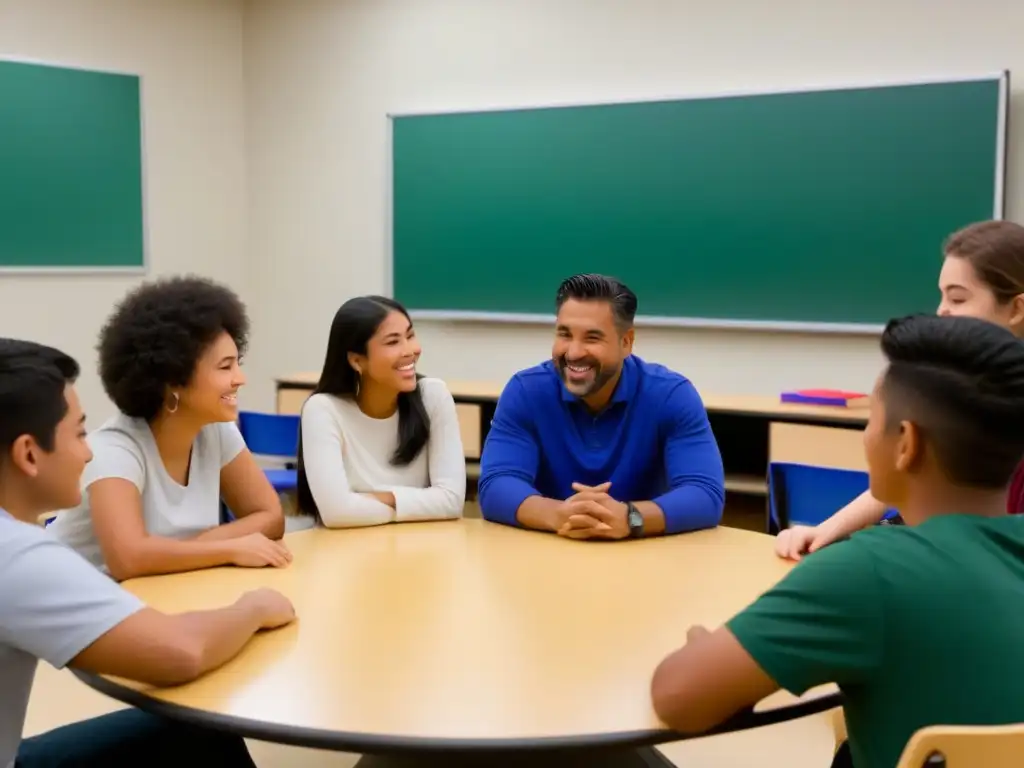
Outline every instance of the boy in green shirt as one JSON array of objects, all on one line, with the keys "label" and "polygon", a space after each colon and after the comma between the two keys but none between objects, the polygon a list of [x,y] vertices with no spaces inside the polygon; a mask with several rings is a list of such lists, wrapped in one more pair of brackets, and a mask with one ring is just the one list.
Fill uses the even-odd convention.
[{"label": "boy in green shirt", "polygon": [[907,527],[870,527],[805,558],[776,586],[716,631],[692,628],[685,645],[661,662],[652,681],[653,704],[667,725],[685,732],[702,732],[783,687],[797,695],[818,684],[835,683],[842,688],[852,761],[856,768],[892,768],[915,730],[931,724],[1000,724],[1024,722],[1024,560],[1024,518],[1006,515],[1006,487],[1024,451],[1024,345],[1008,330],[974,318],[919,316],[889,322],[880,342],[889,365],[876,384],[864,440],[872,496],[900,511]]}]

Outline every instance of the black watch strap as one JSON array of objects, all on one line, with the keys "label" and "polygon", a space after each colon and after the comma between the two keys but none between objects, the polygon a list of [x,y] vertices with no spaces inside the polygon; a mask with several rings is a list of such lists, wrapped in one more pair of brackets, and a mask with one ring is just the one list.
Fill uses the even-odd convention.
[{"label": "black watch strap", "polygon": [[627,502],[627,520],[629,527],[629,536],[632,538],[640,537],[643,532],[643,516],[637,507],[631,502]]}]

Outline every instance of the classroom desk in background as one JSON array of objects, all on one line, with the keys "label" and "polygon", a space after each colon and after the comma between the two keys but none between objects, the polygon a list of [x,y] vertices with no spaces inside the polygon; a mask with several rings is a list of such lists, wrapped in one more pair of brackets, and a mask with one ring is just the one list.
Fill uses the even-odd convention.
[{"label": "classroom desk in background", "polygon": [[[867,421],[867,410],[780,403],[775,397],[751,395],[718,395],[701,393],[723,458],[727,491],[735,497],[745,497],[763,512],[763,501],[767,493],[766,477],[769,462],[795,462],[858,470],[866,469],[862,445],[862,433]],[[457,405],[465,454],[470,463],[478,461],[503,383],[450,380],[447,384]],[[297,413],[317,381],[316,373],[299,373],[276,378],[277,408],[278,413]]]},{"label": "classroom desk in background", "polygon": [[[784,576],[793,564],[775,557],[771,536],[726,528],[596,546],[472,519],[382,526],[342,531],[319,529],[290,534],[285,539],[295,558],[287,569],[221,568],[125,581],[124,587],[155,608],[169,612],[201,610],[230,603],[247,589],[274,587],[293,600],[299,619],[293,626],[260,635],[230,663],[189,685],[163,689],[76,672],[80,679],[106,695],[148,711],[264,740],[322,749],[449,761],[475,757],[481,765],[577,765],[572,759],[595,758],[585,765],[673,765],[649,746],[683,739],[659,722],[650,704],[649,677],[661,659],[681,643],[692,624],[717,627]],[[835,708],[839,700],[834,686],[821,686],[798,698],[779,692],[723,727],[722,732],[739,731]]]}]

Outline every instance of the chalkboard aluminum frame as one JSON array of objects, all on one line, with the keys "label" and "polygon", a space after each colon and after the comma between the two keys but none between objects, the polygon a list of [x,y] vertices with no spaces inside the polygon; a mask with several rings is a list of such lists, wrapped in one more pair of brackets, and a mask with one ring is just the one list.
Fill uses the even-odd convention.
[{"label": "chalkboard aluminum frame", "polygon": [[[651,103],[751,96],[772,95],[972,82],[999,81],[999,89],[996,144],[997,150],[993,202],[993,219],[1003,219],[1005,214],[1006,156],[1009,112],[1010,70],[1003,70],[992,74],[953,76],[852,83],[826,83],[796,87],[711,92],[677,96],[577,102],[556,102],[540,105],[505,105],[466,109],[442,109],[387,113],[387,145],[385,199],[385,287],[386,295],[394,297],[393,198],[393,128],[395,119],[431,115],[461,114]],[[824,323],[795,321],[734,320],[717,318],[685,318],[638,315],[634,321],[637,327],[687,328],[857,335],[878,335],[885,325],[861,323]],[[419,310],[408,307],[414,320],[534,325],[551,325],[555,315],[457,310]]]},{"label": "chalkboard aluminum frame", "polygon": [[0,55],[0,62],[18,63],[101,74],[122,75],[137,78],[139,84],[141,193],[142,203],[142,264],[137,266],[10,266],[0,265],[0,275],[104,275],[115,276],[128,275],[135,276],[148,274],[150,270],[150,240],[148,206],[148,187],[145,94],[145,77],[137,72],[81,65],[14,55]]}]

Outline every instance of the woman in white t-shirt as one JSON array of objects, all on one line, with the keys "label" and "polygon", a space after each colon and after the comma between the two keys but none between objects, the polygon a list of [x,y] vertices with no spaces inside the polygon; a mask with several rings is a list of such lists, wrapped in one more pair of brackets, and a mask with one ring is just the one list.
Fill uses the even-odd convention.
[{"label": "woman in white t-shirt", "polygon": [[[82,476],[83,496],[80,506],[60,513],[48,530],[117,580],[231,564],[251,567],[287,565],[292,557],[281,542],[285,522],[279,499],[237,430],[237,391],[246,381],[239,364],[247,342],[249,323],[244,306],[233,292],[206,279],[179,276],[137,286],[117,307],[100,333],[99,366],[103,387],[120,412],[87,437],[94,456]],[[237,519],[221,525],[221,498]]]},{"label": "woman in white t-shirt", "polygon": [[370,526],[394,522],[453,519],[462,517],[466,486],[465,460],[454,400],[442,380],[418,376],[415,366],[422,352],[407,311],[394,300],[379,296],[364,296],[346,301],[336,314],[331,327],[325,362],[316,390],[302,408],[298,482],[299,508],[331,528]]}]

